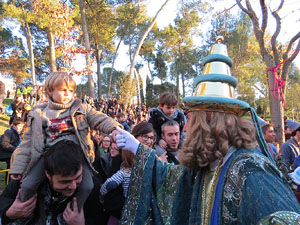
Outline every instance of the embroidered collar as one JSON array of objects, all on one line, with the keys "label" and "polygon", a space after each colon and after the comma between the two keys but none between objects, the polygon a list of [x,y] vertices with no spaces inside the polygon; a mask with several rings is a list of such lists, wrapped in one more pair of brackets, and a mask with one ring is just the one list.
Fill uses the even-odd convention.
[{"label": "embroidered collar", "polygon": [[217,168],[221,160],[222,160],[221,167],[223,166],[230,157],[236,150],[237,149],[233,146],[230,146],[228,151],[224,158],[215,160],[215,161],[210,163],[209,166],[210,171],[216,171]]}]

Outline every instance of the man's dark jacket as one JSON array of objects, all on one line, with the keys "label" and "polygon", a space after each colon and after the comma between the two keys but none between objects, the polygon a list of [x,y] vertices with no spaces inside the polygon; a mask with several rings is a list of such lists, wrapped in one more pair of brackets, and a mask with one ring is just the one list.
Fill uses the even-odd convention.
[{"label": "man's dark jacket", "polygon": [[21,142],[20,136],[16,130],[12,127],[12,128],[6,130],[4,134],[0,137],[0,159],[10,159],[11,156],[13,152]]},{"label": "man's dark jacket", "polygon": [[6,216],[6,212],[13,203],[17,195],[20,186],[20,182],[15,180],[11,180],[10,182],[3,192],[0,197],[0,208],[1,224],[4,225],[12,224],[33,225],[40,225],[44,224],[48,216],[51,215],[51,219],[50,225],[67,225],[63,219],[62,214],[68,203],[71,199],[71,197],[68,198],[52,191],[51,190],[48,181],[45,181],[40,187],[38,191],[38,199],[35,210],[32,216],[28,217],[30,218],[20,219],[13,221],[9,220]]}]

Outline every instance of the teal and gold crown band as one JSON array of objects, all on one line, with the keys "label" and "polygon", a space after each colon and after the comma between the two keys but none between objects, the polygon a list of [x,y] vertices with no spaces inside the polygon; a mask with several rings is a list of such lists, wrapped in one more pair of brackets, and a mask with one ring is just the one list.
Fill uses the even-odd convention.
[{"label": "teal and gold crown band", "polygon": [[230,57],[228,57],[227,49],[225,45],[221,43],[223,41],[223,37],[219,36],[217,39],[217,44],[213,45],[208,56],[203,59],[204,68],[201,75],[197,76],[194,81],[195,90],[192,96],[186,97],[182,100],[185,106],[188,110],[193,111],[197,110],[212,111],[226,112],[235,114],[239,116],[244,115],[249,109],[249,104],[243,101],[236,99],[235,96],[234,89],[237,85],[237,79],[231,75],[231,71],[232,61]]}]

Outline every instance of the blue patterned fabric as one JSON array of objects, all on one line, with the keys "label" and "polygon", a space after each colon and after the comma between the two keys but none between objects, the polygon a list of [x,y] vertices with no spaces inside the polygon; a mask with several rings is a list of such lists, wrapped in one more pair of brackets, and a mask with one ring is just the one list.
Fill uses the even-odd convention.
[{"label": "blue patterned fabric", "polygon": [[222,171],[219,178],[216,190],[214,204],[211,215],[211,217],[210,221],[211,225],[217,225],[218,223],[218,216],[219,208],[220,204],[219,203],[221,200],[220,196],[223,194],[221,192],[223,180],[225,179],[225,172],[228,166],[229,162],[229,160],[227,160],[222,169]]},{"label": "blue patterned fabric", "polygon": [[[123,209],[121,224],[168,224],[177,225],[202,224],[202,202],[205,172],[208,168],[189,169],[163,163],[155,156],[155,152],[141,145],[136,156],[129,191],[128,198]],[[208,216],[210,216],[210,224],[241,224],[245,225],[250,224],[256,224],[262,219],[273,213],[280,211],[288,211],[300,213],[300,207],[293,193],[287,184],[282,181],[281,174],[275,165],[267,158],[255,150],[238,149],[240,150],[235,150],[223,166],[218,181],[216,198],[214,202],[213,209]]]},{"label": "blue patterned fabric", "polygon": [[128,196],[126,200],[125,205],[123,208],[122,218],[119,224],[170,224],[170,221],[172,209],[172,205],[175,198],[174,197],[179,177],[182,172],[183,167],[176,165],[165,163],[158,159],[154,150],[150,149],[141,144],[135,158],[135,162],[132,170],[131,179],[128,192]]}]

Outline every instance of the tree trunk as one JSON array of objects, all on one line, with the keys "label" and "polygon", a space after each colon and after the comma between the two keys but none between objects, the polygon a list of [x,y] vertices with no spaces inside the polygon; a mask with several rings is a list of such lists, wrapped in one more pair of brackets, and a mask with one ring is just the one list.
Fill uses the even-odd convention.
[{"label": "tree trunk", "polygon": [[[83,31],[84,41],[84,45],[86,49],[88,52],[86,55],[86,65],[88,70],[91,70],[91,62],[90,51],[89,53],[90,48],[89,37],[87,27],[86,15],[85,11],[86,11],[84,0],[80,0],[80,10],[82,22]],[[88,82],[89,92],[89,96],[93,98],[95,97],[95,87],[92,75],[91,73],[88,73]]]},{"label": "tree trunk", "polygon": [[30,28],[28,23],[26,22],[24,27],[23,28],[27,43],[29,54],[30,66],[32,79],[33,85],[34,90],[36,87],[36,80],[35,69],[34,58],[34,54],[32,44],[32,36]]},{"label": "tree trunk", "polygon": [[145,103],[144,90],[143,85],[143,81],[141,76],[139,70],[137,70],[138,74],[140,89],[140,93],[141,103],[145,104],[143,103]]},{"label": "tree trunk", "polygon": [[170,0],[166,0],[165,2],[157,12],[152,21],[149,25],[144,33],[140,39],[138,44],[135,50],[135,52],[131,62],[130,73],[130,77],[133,77],[134,70],[136,63],[137,57],[142,46],[144,41],[148,34],[151,30],[155,23],[159,14],[165,7],[169,1]]},{"label": "tree trunk", "polygon": [[109,98],[111,86],[112,76],[115,62],[117,55],[118,50],[120,46],[122,39],[123,38],[121,38],[117,46],[114,56],[111,69],[109,78],[108,87],[107,94],[107,98]]},{"label": "tree trunk", "polygon": [[179,87],[179,81],[180,77],[179,79],[179,74],[180,73],[176,72],[176,96],[178,100],[180,99],[180,95],[179,92],[180,94]]},{"label": "tree trunk", "polygon": [[139,75],[136,69],[135,68],[134,73],[135,71],[134,76],[137,82],[135,84],[135,88],[137,92],[137,105],[140,106],[140,95],[139,84],[139,80],[138,75]]},{"label": "tree trunk", "polygon": [[[185,86],[184,77],[184,73],[181,73],[182,84],[183,94],[182,98],[186,97],[185,96]],[[178,98],[178,100],[179,100],[179,99]]]},{"label": "tree trunk", "polygon": [[139,93],[140,102],[141,104],[145,102],[144,93],[143,82],[139,69],[136,68],[136,70],[138,77]]},{"label": "tree trunk", "polygon": [[101,96],[101,57],[102,51],[98,46],[97,44],[96,46],[96,52],[97,68],[97,72],[98,88],[98,97],[100,100]]},{"label": "tree trunk", "polygon": [[152,72],[150,66],[150,62],[148,60],[147,66],[148,64],[148,69],[151,77],[153,77]]},{"label": "tree trunk", "polygon": [[[235,0],[240,9],[249,16],[253,25],[254,33],[259,45],[260,51],[261,56],[268,69],[272,68],[280,63],[280,58],[287,59],[287,56],[291,50],[294,43],[298,40],[298,44],[294,52],[300,49],[300,31],[295,36],[291,38],[285,52],[281,53],[283,51],[278,49],[278,44],[277,39],[280,33],[282,25],[280,16],[278,14],[282,8],[285,1],[281,0],[279,5],[271,13],[275,20],[276,24],[275,30],[271,38],[271,52],[269,51],[269,47],[266,47],[265,38],[265,33],[267,29],[268,21],[268,8],[273,8],[269,5],[268,7],[265,1],[259,1],[261,15],[257,16],[249,0],[245,0],[246,7],[243,6],[241,0]],[[284,134],[283,129],[284,125],[283,118],[283,108],[282,104],[280,100],[280,90],[275,90],[269,94],[270,103],[271,121],[274,125],[274,129],[276,133],[276,141],[280,144],[282,144],[284,140]],[[280,71],[277,75],[284,80],[288,79],[287,78],[288,73],[288,68],[291,63],[295,58],[298,54],[294,54],[283,66],[282,73],[280,77]],[[270,84],[270,90],[274,89],[274,83],[275,79],[271,71],[268,71],[268,75]],[[285,92],[285,87],[283,87],[283,95]],[[278,98],[274,97],[278,95]]]},{"label": "tree trunk", "polygon": [[263,113],[265,119],[267,116],[267,105],[265,104],[263,104]]},{"label": "tree trunk", "polygon": [[[269,94],[270,103],[271,121],[274,125],[274,130],[276,134],[276,139],[280,145],[281,144],[284,142],[284,131],[283,129],[284,125],[283,114],[284,116],[283,110],[283,106],[279,98],[274,97],[277,96],[279,94],[278,91],[275,91],[274,94],[272,93]],[[270,83],[270,84],[271,89],[274,85],[274,77],[272,73],[273,72],[268,72],[268,75]],[[268,68],[272,68],[270,67],[268,66]]]},{"label": "tree trunk", "polygon": [[49,46],[49,54],[50,70],[52,72],[56,72],[57,70],[56,63],[55,46],[55,42],[53,34],[50,30],[50,28],[46,28],[47,35]]}]

